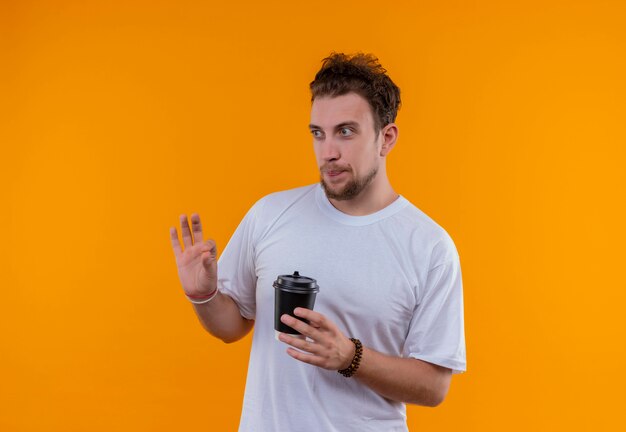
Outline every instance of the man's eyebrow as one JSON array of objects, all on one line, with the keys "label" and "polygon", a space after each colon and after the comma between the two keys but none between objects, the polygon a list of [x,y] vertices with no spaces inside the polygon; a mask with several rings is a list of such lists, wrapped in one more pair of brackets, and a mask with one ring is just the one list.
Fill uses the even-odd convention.
[{"label": "man's eyebrow", "polygon": [[355,121],[345,121],[347,122],[343,122],[335,126],[335,130],[337,130],[341,129],[345,127],[352,127],[356,129],[359,129],[359,123]]},{"label": "man's eyebrow", "polygon": [[[334,126],[334,129],[337,130],[348,126],[353,127],[357,129],[359,129],[359,123],[355,121],[347,121],[338,124]],[[309,129],[314,130],[312,129],[322,130],[323,128],[314,124],[309,124]]]}]

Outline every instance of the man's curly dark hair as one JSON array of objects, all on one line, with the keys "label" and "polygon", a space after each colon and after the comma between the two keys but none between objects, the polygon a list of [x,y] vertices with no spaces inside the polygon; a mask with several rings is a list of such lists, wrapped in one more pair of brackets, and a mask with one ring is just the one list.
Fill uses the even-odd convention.
[{"label": "man's curly dark hair", "polygon": [[377,135],[385,125],[395,121],[401,103],[400,90],[386,74],[385,70],[374,55],[361,53],[350,55],[332,52],[330,56],[324,59],[321,69],[317,73],[314,80],[310,84],[312,96],[311,103],[318,97],[328,96],[333,97],[353,92],[358,94],[367,100],[372,109],[374,120],[374,128]]}]

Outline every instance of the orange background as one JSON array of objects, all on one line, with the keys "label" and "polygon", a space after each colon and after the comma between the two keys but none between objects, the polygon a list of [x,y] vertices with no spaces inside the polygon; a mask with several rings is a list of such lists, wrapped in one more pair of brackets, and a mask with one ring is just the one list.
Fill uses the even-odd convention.
[{"label": "orange background", "polygon": [[0,231],[0,431],[108,431],[235,430],[239,419],[251,338],[226,346],[203,331],[180,288],[167,232],[181,213],[200,212],[206,230],[222,249],[249,206],[264,194],[316,182],[317,169],[307,128],[310,104],[308,86],[324,57],[333,51],[376,53],[402,91],[403,104],[398,117],[400,140],[388,160],[391,181],[397,190],[442,225],[453,236],[460,254],[464,278],[468,373],[454,377],[449,396],[439,408],[408,407],[411,430],[527,431],[616,430],[624,427],[625,337],[624,229],[626,74],[626,3],[622,1],[402,1],[231,2],[171,1],[0,1],[0,147]]}]

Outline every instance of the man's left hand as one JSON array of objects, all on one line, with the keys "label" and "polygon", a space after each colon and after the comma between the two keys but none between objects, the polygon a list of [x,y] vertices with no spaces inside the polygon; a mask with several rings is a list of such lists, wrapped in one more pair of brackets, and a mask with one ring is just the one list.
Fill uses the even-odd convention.
[{"label": "man's left hand", "polygon": [[296,338],[284,333],[279,334],[279,339],[291,346],[287,351],[290,356],[303,362],[330,370],[340,370],[349,367],[355,354],[355,346],[351,340],[342,334],[335,324],[323,315],[317,312],[304,308],[296,308],[293,314],[309,321],[308,324],[287,314],[282,315],[281,319],[283,323],[304,335],[307,339]]}]

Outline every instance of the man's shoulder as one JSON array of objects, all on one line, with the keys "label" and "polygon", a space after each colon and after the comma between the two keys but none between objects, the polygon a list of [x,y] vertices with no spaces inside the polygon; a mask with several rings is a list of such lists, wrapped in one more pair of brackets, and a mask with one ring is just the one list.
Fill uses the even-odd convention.
[{"label": "man's shoulder", "polygon": [[314,200],[316,184],[313,184],[286,190],[269,193],[258,200],[251,208],[250,213],[254,214],[257,219],[267,220],[271,220],[285,211],[298,203],[304,202],[308,200]]},{"label": "man's shoulder", "polygon": [[314,196],[314,192],[318,184],[312,184],[304,186],[275,192],[266,195],[258,201],[265,203],[264,205],[280,206],[281,205],[288,204],[287,205],[300,200],[306,197],[310,197]]},{"label": "man's shoulder", "polygon": [[430,216],[410,201],[406,200],[407,204],[398,215],[399,221],[403,225],[410,230],[415,230],[426,236],[439,238],[440,237],[448,235],[447,234],[443,227]]},{"label": "man's shoulder", "polygon": [[433,262],[440,262],[458,259],[458,254],[455,243],[450,235],[437,221],[415,205],[409,201],[409,202],[398,216],[399,225],[404,226],[406,237],[410,239],[412,243],[431,250],[433,254]]}]

